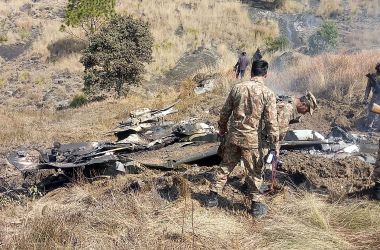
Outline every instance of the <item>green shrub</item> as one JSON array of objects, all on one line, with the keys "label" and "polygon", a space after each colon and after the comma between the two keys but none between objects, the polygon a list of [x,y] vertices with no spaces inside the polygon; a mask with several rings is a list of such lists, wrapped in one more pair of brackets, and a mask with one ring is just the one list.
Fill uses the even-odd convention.
[{"label": "green shrub", "polygon": [[0,89],[3,88],[6,83],[6,79],[2,77],[0,77]]},{"label": "green shrub", "polygon": [[145,71],[144,63],[149,63],[152,59],[152,54],[153,38],[148,24],[140,20],[135,19],[130,16],[121,16],[117,15],[112,18],[107,26],[102,28],[99,32],[90,38],[90,46],[84,50],[81,61],[85,68],[85,74],[84,81],[86,93],[92,93],[98,90],[116,90],[119,95],[121,95],[124,83],[133,84],[137,84],[141,81],[142,75]]},{"label": "green shrub", "polygon": [[309,50],[311,54],[317,54],[326,51],[330,51],[336,48],[336,47],[338,43],[338,31],[336,25],[333,21],[325,21],[319,30],[309,38]]},{"label": "green shrub", "polygon": [[32,79],[31,78],[30,72],[25,71],[20,73],[19,72],[18,79],[21,82],[28,82]]},{"label": "green shrub", "polygon": [[8,41],[8,39],[7,35],[3,34],[0,34],[0,43],[3,43]]},{"label": "green shrub", "polygon": [[[85,30],[87,37],[93,34],[97,31],[104,21],[109,19],[115,12],[115,6],[116,0],[69,0],[66,9],[65,24],[66,26],[77,27],[81,27]],[[64,25],[60,28],[65,29]]]},{"label": "green shrub", "polygon": [[287,38],[282,36],[274,38],[268,38],[265,43],[268,51],[269,52],[274,53],[272,52],[280,51],[285,49],[289,46],[289,42]]},{"label": "green shrub", "polygon": [[75,95],[69,106],[72,108],[76,108],[84,105],[88,102],[87,97],[83,94],[78,94],[76,95]]}]

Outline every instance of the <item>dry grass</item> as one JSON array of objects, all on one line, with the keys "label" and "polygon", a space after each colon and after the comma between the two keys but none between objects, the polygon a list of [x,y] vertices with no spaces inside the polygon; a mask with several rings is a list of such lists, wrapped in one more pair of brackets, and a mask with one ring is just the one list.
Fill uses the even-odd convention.
[{"label": "dry grass", "polygon": [[324,17],[330,17],[338,15],[342,13],[343,9],[342,0],[321,0],[320,3],[319,8],[318,8],[316,13]]},{"label": "dry grass", "polygon": [[380,4],[378,0],[349,0],[349,4],[351,11],[353,14],[357,14],[363,9],[367,11],[369,15],[378,15],[380,12]]},{"label": "dry grass", "polygon": [[355,48],[368,48],[366,49],[376,48],[377,46],[380,42],[380,37],[378,33],[373,31],[374,30],[366,29],[362,29],[360,30],[355,31],[357,32],[353,32],[346,34],[344,40],[347,45],[345,46],[349,47],[351,46]]},{"label": "dry grass", "polygon": [[195,0],[187,1],[177,0],[173,1],[157,0],[152,1],[148,0],[137,1],[129,0],[120,1],[117,8],[118,12],[130,14],[144,19],[149,22],[155,39],[154,52],[154,62],[149,66],[149,70],[156,72],[161,72],[173,67],[178,59],[184,52],[195,49],[199,46],[204,46],[208,47],[213,46],[222,46],[229,49],[223,49],[224,54],[222,54],[225,60],[230,60],[231,54],[235,55],[233,61],[227,62],[232,66],[235,62],[237,49],[243,49],[251,54],[259,46],[263,44],[264,38],[270,37],[274,37],[278,35],[278,28],[276,23],[263,21],[261,24],[253,24],[249,15],[247,7],[239,1],[233,0],[225,0],[221,1],[211,0]]},{"label": "dry grass", "polygon": [[[122,191],[134,177],[126,175],[115,180],[103,181],[55,190],[39,200],[29,202],[27,207],[16,206],[4,207],[0,216],[2,220],[1,226],[14,234],[2,237],[2,249],[55,249],[59,248],[96,249],[176,249],[180,248],[213,249],[345,249],[361,247],[374,248],[379,247],[377,237],[369,238],[379,233],[380,227],[376,220],[380,214],[380,207],[374,203],[366,201],[352,201],[346,204],[342,203],[331,204],[323,199],[311,194],[297,194],[286,192],[269,201],[270,213],[268,217],[260,221],[256,221],[248,214],[227,209],[205,209],[199,202],[188,197],[174,202],[169,202],[159,196],[153,185],[136,194],[132,193],[126,194]],[[154,179],[146,172],[143,176],[137,177],[154,184]],[[11,213],[13,218],[13,224],[8,218]]]},{"label": "dry grass", "polygon": [[7,16],[13,14],[19,10],[19,8],[30,1],[26,0],[14,0],[8,1],[4,0],[0,2],[0,16]]},{"label": "dry grass", "polygon": [[48,49],[48,45],[60,39],[64,38],[68,36],[66,33],[62,32],[59,30],[62,23],[58,20],[52,20],[43,25],[42,28],[41,36],[39,36],[37,40],[33,43],[32,53],[37,53],[41,55],[42,55],[45,60],[50,56],[50,53]]},{"label": "dry grass", "polygon": [[3,150],[12,147],[25,144],[28,145],[42,144],[49,145],[54,141],[70,142],[87,141],[108,139],[113,140],[113,138],[107,137],[106,132],[112,129],[127,115],[127,111],[144,107],[156,108],[164,106],[175,101],[178,96],[178,94],[172,90],[166,88],[165,95],[163,91],[158,93],[150,99],[143,95],[135,93],[126,98],[105,101],[100,103],[95,103],[89,104],[79,109],[68,110],[60,112],[45,110],[37,111],[33,109],[15,110],[7,108],[0,108],[0,123],[2,127],[0,135],[1,146]]},{"label": "dry grass", "polygon": [[287,13],[301,13],[306,12],[309,8],[309,1],[307,0],[285,0],[284,3],[285,4],[281,7],[280,11]]},{"label": "dry grass", "polygon": [[351,54],[340,53],[342,54],[325,54],[312,58],[306,57],[300,60],[299,62],[283,71],[272,74],[269,79],[274,88],[279,92],[294,91],[304,93],[307,89],[322,97],[348,101],[356,94],[364,93],[364,89],[367,82],[365,75],[369,72],[373,72],[380,54],[380,50],[369,50]]}]

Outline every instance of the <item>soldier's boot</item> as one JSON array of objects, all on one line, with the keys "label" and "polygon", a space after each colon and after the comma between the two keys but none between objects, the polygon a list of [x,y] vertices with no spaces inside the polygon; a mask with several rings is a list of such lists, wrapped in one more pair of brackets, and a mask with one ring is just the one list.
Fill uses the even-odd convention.
[{"label": "soldier's boot", "polygon": [[375,186],[374,187],[374,193],[373,191],[374,199],[375,199],[379,201],[380,201],[380,182],[376,182]]},{"label": "soldier's boot", "polygon": [[217,207],[218,205],[218,193],[213,191],[210,191],[208,197],[206,204],[206,206],[210,208]]},{"label": "soldier's boot", "polygon": [[262,218],[266,216],[268,211],[268,207],[265,204],[258,201],[252,201],[251,206],[251,214],[256,218]]},{"label": "soldier's boot", "polygon": [[251,193],[251,197],[252,201],[251,206],[251,214],[256,218],[262,218],[266,216],[268,212],[268,207],[262,202],[263,198],[263,195],[256,193]]}]

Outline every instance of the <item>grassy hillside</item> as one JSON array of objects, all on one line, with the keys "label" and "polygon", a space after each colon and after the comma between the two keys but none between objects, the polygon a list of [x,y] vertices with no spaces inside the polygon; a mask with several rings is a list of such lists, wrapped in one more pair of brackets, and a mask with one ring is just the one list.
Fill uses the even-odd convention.
[{"label": "grassy hillside", "polygon": [[[37,198],[22,196],[0,196],[0,249],[236,249],[380,249],[379,203],[366,200],[339,200],[331,201],[330,197],[309,193],[303,190],[284,190],[278,195],[267,200],[270,210],[269,216],[262,220],[254,220],[245,210],[229,205],[214,209],[206,209],[200,200],[208,191],[208,181],[191,183],[182,178],[181,174],[146,170],[143,174],[120,176],[116,178],[91,182],[80,180]],[[5,153],[21,145],[35,145],[50,146],[54,141],[67,142],[114,140],[107,132],[126,117],[129,111],[142,107],[159,108],[180,99],[178,114],[172,115],[169,119],[176,121],[189,117],[202,119],[216,125],[220,108],[233,84],[237,83],[231,68],[236,61],[237,52],[243,49],[251,53],[269,37],[278,37],[278,23],[264,20],[259,23],[252,23],[246,5],[236,0],[118,0],[117,12],[136,16],[150,22],[155,40],[154,61],[148,68],[147,80],[171,68],[183,54],[200,46],[215,48],[223,58],[217,70],[220,74],[215,91],[202,95],[194,95],[195,82],[188,80],[178,87],[158,86],[153,92],[142,88],[133,88],[129,96],[85,105],[79,108],[60,111],[52,110],[48,106],[38,107],[51,89],[68,99],[81,89],[82,66],[79,62],[80,53],[64,54],[52,61],[49,46],[62,39],[69,39],[69,34],[58,31],[63,19],[65,0],[14,0],[0,2],[0,45],[8,46],[31,42],[24,53],[10,61],[0,60],[0,90],[3,96],[0,101],[0,189],[6,179],[18,178],[22,180],[23,176],[5,163]],[[304,55],[285,61],[286,67],[281,70],[271,67],[267,82],[279,93],[303,93],[309,89],[324,101],[309,123],[299,125],[311,129],[330,128],[331,119],[325,111],[337,103],[345,103],[346,107],[365,110],[364,106],[354,106],[359,102],[366,83],[365,74],[372,70],[380,55],[380,50],[366,50],[353,53],[324,54],[312,58]],[[160,196],[155,184],[158,177],[177,176],[181,181],[181,198],[171,203]],[[288,0],[280,11],[296,13],[310,10],[309,1],[300,0],[294,1]],[[320,14],[326,16],[336,9],[341,10],[340,1],[321,1]],[[140,192],[130,192],[129,184],[137,179],[146,184]],[[229,197],[233,203],[246,205],[246,201],[230,189]],[[365,7],[362,2],[351,0],[350,3]],[[210,171],[196,167],[187,171]],[[55,83],[62,78],[65,83]],[[81,30],[73,30],[80,35]]]}]

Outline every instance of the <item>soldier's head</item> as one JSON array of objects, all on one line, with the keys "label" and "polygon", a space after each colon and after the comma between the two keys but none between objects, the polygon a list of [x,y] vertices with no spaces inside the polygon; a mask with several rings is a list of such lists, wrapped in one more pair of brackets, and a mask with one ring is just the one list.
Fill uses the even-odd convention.
[{"label": "soldier's head", "polygon": [[380,62],[376,64],[378,65],[375,66],[375,68],[378,74],[379,72],[380,74]]},{"label": "soldier's head", "polygon": [[251,77],[259,76],[264,77],[268,76],[267,75],[268,67],[269,65],[267,64],[269,63],[264,60],[255,60],[252,65],[251,70]]},{"label": "soldier's head", "polygon": [[242,56],[245,56],[246,54],[245,50],[243,53],[242,51]]},{"label": "soldier's head", "polygon": [[301,114],[305,114],[309,112],[312,115],[315,109],[318,107],[316,99],[312,93],[308,91],[307,91],[306,95],[303,96],[299,98],[299,101],[296,106],[297,106],[297,112]]}]

